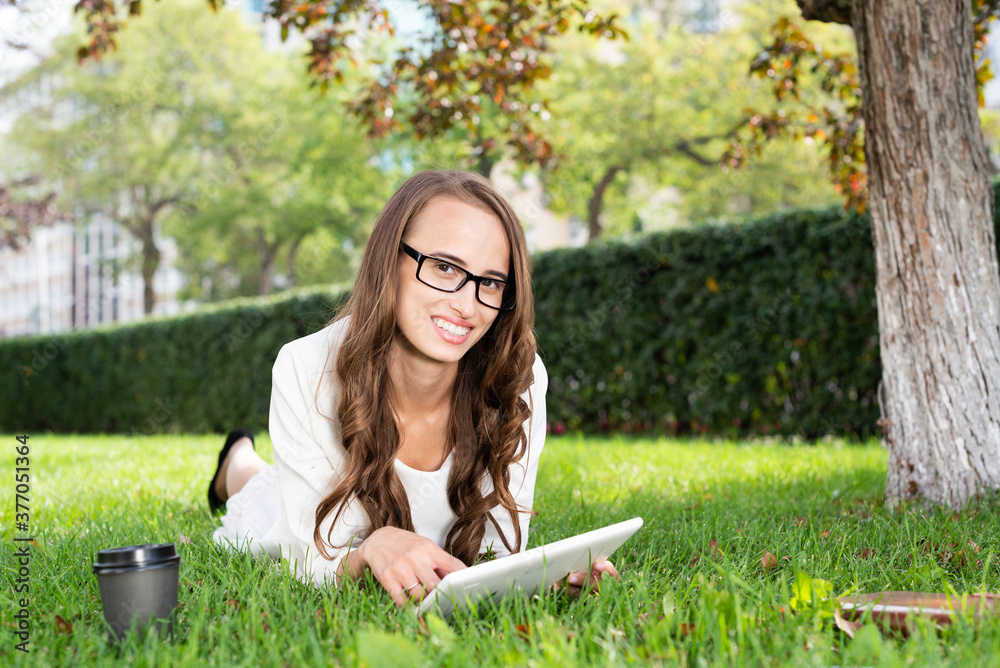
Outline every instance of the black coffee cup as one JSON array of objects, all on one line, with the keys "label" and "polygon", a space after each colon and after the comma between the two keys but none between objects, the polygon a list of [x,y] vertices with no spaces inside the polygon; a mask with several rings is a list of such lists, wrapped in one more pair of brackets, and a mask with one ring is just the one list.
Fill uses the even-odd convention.
[{"label": "black coffee cup", "polygon": [[105,618],[117,640],[123,639],[128,630],[134,627],[144,632],[150,623],[155,623],[156,630],[160,637],[172,636],[174,617],[178,601],[180,558],[173,543],[162,543],[114,548],[99,551],[93,569],[98,579]]}]

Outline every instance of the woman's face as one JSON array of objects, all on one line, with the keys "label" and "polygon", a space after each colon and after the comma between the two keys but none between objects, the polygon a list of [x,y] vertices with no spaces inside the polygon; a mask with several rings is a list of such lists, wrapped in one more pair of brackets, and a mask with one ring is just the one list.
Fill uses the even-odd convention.
[{"label": "woman's face", "polygon": [[[400,251],[398,262],[396,297],[397,309],[396,325],[401,335],[401,346],[409,353],[440,362],[454,363],[461,359],[487,332],[500,312],[477,301],[475,282],[470,280],[459,291],[452,293],[443,292],[422,283],[416,277],[417,261]],[[420,253],[443,259],[476,275],[508,280],[510,254],[502,223],[494,213],[451,198],[438,197],[429,201],[411,223],[403,241]],[[429,270],[432,260],[426,260],[424,271]]]}]

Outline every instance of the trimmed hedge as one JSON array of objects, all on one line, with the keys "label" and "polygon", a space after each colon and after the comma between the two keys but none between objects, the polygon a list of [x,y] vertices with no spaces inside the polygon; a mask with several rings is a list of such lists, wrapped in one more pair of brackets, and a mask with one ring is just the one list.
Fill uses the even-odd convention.
[{"label": "trimmed hedge", "polygon": [[346,299],[346,292],[313,289],[295,294],[233,300],[186,315],[44,337],[26,337],[0,342],[0,369],[11,371],[0,374],[0,428],[7,431],[106,432],[140,435],[161,432],[224,432],[238,425],[260,430],[267,427],[272,366],[282,344],[320,329]]},{"label": "trimmed hedge", "polygon": [[[722,435],[737,438],[769,433],[813,439],[830,434],[861,440],[880,434],[877,392],[881,377],[871,219],[836,209],[791,211],[739,224],[720,225],[648,236],[635,243],[615,242],[549,252],[538,258],[533,278],[536,287],[538,335],[550,378],[548,417],[555,430],[611,431]],[[994,210],[995,241],[1000,241],[1000,218]],[[994,202],[1000,186],[994,183]]]},{"label": "trimmed hedge", "polygon": [[[877,389],[880,378],[874,259],[869,218],[835,210],[798,210],[739,224],[716,225],[538,254],[534,274],[539,348],[549,372],[548,418],[553,430],[610,431],[746,436],[761,434],[796,435],[812,439],[828,434],[865,438],[878,433]],[[7,431],[52,431],[150,433],[164,431],[223,432],[237,425],[266,429],[272,364],[282,344],[320,329],[344,302],[347,292],[329,289],[230,302],[187,315],[98,330],[0,341],[0,388],[0,429]]]},{"label": "trimmed hedge", "polygon": [[542,295],[538,301],[539,338],[550,376],[549,418],[556,429],[617,430],[628,432],[707,433],[740,436],[755,434],[797,434],[811,439],[830,433],[864,438],[873,433],[878,410],[875,394],[880,377],[873,253],[869,220],[839,211],[794,211],[746,223],[647,236],[641,243],[611,243],[551,252],[537,263],[533,281]]}]

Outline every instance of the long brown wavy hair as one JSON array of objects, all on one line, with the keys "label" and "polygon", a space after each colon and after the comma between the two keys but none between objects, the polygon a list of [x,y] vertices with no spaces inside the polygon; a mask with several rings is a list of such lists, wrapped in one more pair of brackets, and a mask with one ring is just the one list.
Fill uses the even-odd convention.
[{"label": "long brown wavy hair", "polygon": [[[500,311],[488,332],[461,358],[452,394],[447,449],[455,453],[447,488],[449,502],[457,518],[447,537],[445,549],[470,566],[478,559],[488,520],[493,523],[507,550],[519,551],[525,538],[521,534],[518,513],[532,510],[517,507],[510,489],[509,466],[524,455],[529,442],[522,425],[532,413],[522,396],[533,381],[532,369],[536,348],[530,260],[524,234],[515,212],[488,179],[475,173],[459,171],[424,171],[409,178],[389,200],[375,222],[349,301],[333,322],[351,316],[336,356],[335,371],[341,388],[335,409],[348,464],[339,485],[317,506],[313,539],[321,554],[330,559],[332,528],[349,503],[356,498],[368,515],[370,533],[387,525],[413,531],[409,500],[393,465],[401,440],[393,414],[393,385],[388,370],[388,353],[396,335],[396,282],[400,242],[406,237],[410,224],[432,198],[452,198],[495,214],[502,224],[510,251],[509,275],[513,290],[514,309]],[[490,511],[499,505],[511,515],[514,531],[513,542],[500,528]],[[333,513],[333,522],[325,537],[321,535],[320,524]],[[486,474],[492,480],[492,491],[484,496],[481,485]]]}]

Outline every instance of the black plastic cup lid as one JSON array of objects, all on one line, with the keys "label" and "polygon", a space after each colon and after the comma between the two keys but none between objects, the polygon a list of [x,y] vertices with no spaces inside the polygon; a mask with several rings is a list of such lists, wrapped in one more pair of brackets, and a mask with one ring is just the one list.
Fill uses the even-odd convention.
[{"label": "black plastic cup lid", "polygon": [[101,550],[97,553],[97,561],[94,565],[94,571],[112,569],[155,565],[179,560],[175,545],[171,543],[161,543],[113,548]]}]

